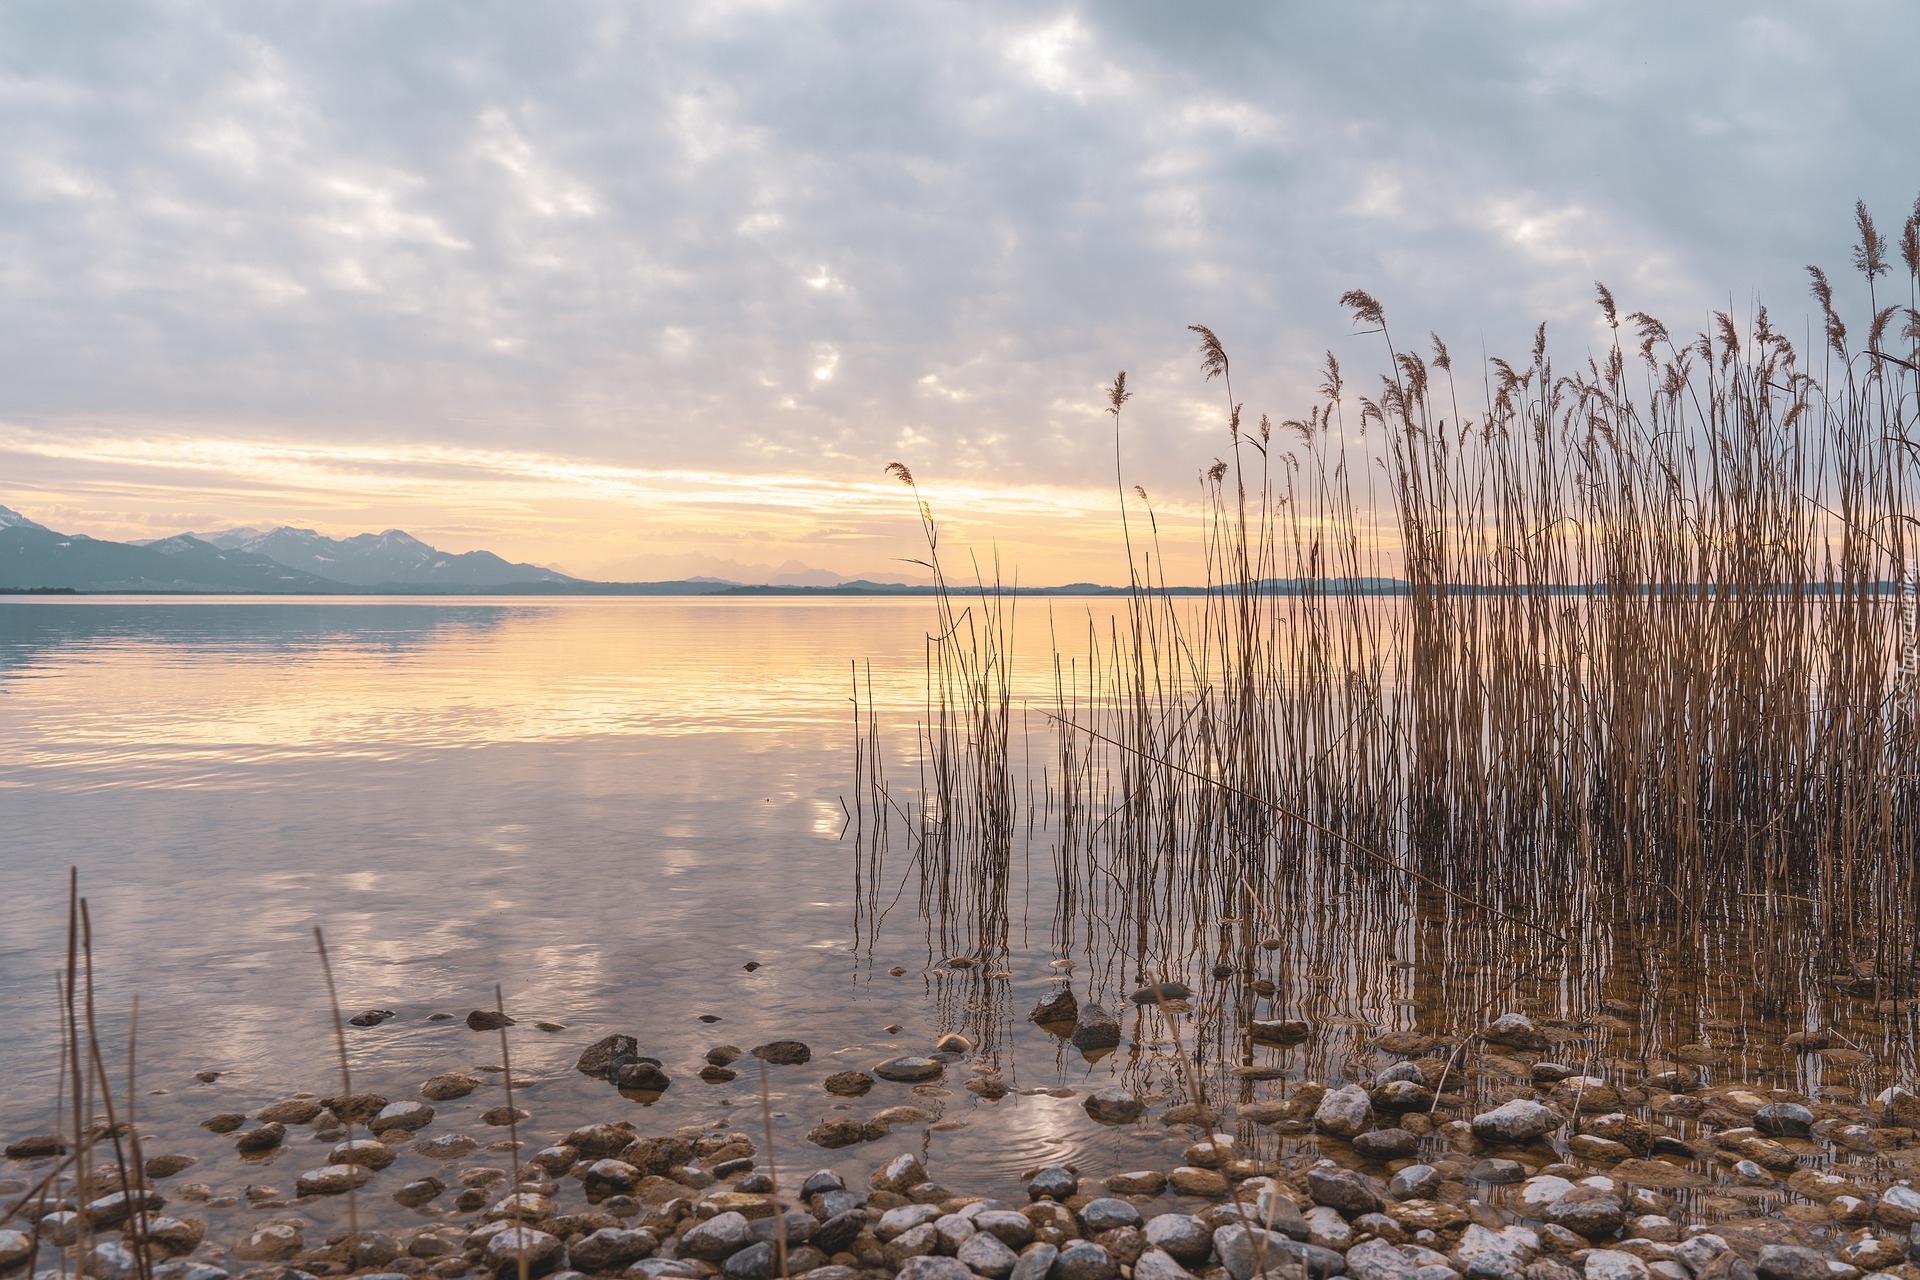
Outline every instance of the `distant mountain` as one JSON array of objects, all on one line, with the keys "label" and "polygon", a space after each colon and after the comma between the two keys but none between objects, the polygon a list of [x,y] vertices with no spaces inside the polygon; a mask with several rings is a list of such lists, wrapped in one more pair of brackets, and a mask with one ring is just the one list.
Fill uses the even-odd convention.
[{"label": "distant mountain", "polygon": [[284,526],[265,531],[247,528],[195,536],[219,548],[263,556],[285,566],[336,582],[365,587],[393,585],[455,587],[490,587],[526,583],[570,583],[578,580],[539,566],[510,562],[486,550],[457,553],[443,552],[398,529],[335,540],[308,529]]},{"label": "distant mountain", "polygon": [[264,556],[216,547],[186,534],[139,546],[56,532],[0,506],[0,587],[16,589],[66,587],[87,591],[340,592],[340,584],[288,567]]}]

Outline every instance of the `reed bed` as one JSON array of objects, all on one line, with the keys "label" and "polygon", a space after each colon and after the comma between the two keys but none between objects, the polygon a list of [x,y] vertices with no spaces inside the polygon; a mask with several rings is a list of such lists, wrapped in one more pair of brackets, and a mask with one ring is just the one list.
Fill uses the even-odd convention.
[{"label": "reed bed", "polygon": [[[887,781],[871,716],[860,722],[864,922],[877,926],[889,831],[905,831],[935,949],[1001,962],[1020,820],[1052,843],[1057,949],[1083,948],[1099,983],[1142,982],[1210,963],[1219,972],[1338,975],[1446,1020],[1478,1017],[1524,976],[1572,1010],[1596,1010],[1610,974],[1634,973],[1647,1024],[1697,1036],[1701,1010],[1675,1009],[1700,973],[1735,965],[1754,1016],[1815,1026],[1842,996],[1910,1012],[1920,960],[1920,611],[1915,605],[1920,461],[1920,202],[1892,246],[1861,205],[1853,256],[1870,300],[1863,342],[1849,334],[1824,271],[1808,268],[1820,327],[1800,349],[1761,308],[1685,337],[1596,286],[1609,344],[1572,364],[1556,361],[1543,324],[1525,356],[1460,376],[1441,338],[1406,346],[1376,299],[1356,289],[1341,301],[1381,346],[1385,372],[1362,394],[1328,353],[1319,399],[1296,418],[1247,420],[1222,340],[1198,325],[1202,377],[1222,385],[1226,449],[1203,473],[1205,591],[1195,599],[1169,590],[1153,506],[1119,466],[1130,390],[1122,373],[1108,390],[1129,593],[1110,626],[1054,638],[1052,697],[1025,706],[1047,724],[1042,764],[1015,767],[1010,662],[1013,602],[994,576],[964,592],[948,588],[933,513],[914,487],[938,589],[913,797]],[[1217,1055],[1229,1057],[1250,1005],[1218,1014]],[[1313,985],[1282,982],[1278,1003],[1307,1013]],[[1379,977],[1385,961],[1406,963],[1406,982]]]}]

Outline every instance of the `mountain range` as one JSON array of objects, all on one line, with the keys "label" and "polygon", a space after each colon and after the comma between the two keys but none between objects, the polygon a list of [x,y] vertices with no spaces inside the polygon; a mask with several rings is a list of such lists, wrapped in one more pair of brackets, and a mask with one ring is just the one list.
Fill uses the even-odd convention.
[{"label": "mountain range", "polygon": [[335,540],[312,530],[283,526],[268,530],[244,528],[215,533],[183,535],[222,549],[259,555],[285,566],[339,583],[365,587],[397,585],[486,587],[522,583],[568,583],[580,580],[541,566],[510,562],[487,550],[445,553],[397,528]]}]

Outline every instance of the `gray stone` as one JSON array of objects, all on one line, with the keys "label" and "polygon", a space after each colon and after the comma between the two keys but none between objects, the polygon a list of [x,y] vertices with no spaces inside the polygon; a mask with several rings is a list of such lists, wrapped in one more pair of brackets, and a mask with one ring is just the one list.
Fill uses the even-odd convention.
[{"label": "gray stone", "polygon": [[642,1229],[601,1228],[569,1247],[569,1258],[572,1266],[587,1273],[618,1271],[651,1255],[658,1243],[651,1232]]},{"label": "gray stone", "polygon": [[164,1207],[165,1200],[158,1192],[147,1191],[119,1192],[97,1198],[87,1205],[87,1218],[96,1229],[116,1226],[128,1220],[137,1209],[155,1213]]},{"label": "gray stone", "polygon": [[1310,1234],[1310,1227],[1301,1210],[1289,1196],[1282,1194],[1271,1185],[1260,1190],[1255,1202],[1254,1222],[1266,1229],[1281,1232],[1296,1240],[1306,1240]]},{"label": "gray stone", "polygon": [[1530,1018],[1521,1013],[1511,1012],[1499,1016],[1483,1030],[1482,1037],[1489,1042],[1524,1049],[1543,1049],[1547,1047],[1547,1040],[1535,1027]]},{"label": "gray stone", "polygon": [[364,1185],[374,1177],[374,1170],[363,1165],[335,1163],[301,1174],[296,1181],[296,1194],[303,1196],[317,1196],[343,1194],[349,1190]]},{"label": "gray stone", "polygon": [[638,1056],[638,1042],[632,1035],[614,1034],[603,1038],[585,1049],[576,1062],[576,1071],[595,1077],[609,1077],[624,1062]]},{"label": "gray stone", "polygon": [[1588,1253],[1584,1265],[1585,1280],[1648,1280],[1649,1273],[1645,1263],[1635,1255],[1616,1250],[1594,1249]]},{"label": "gray stone", "polygon": [[972,1280],[972,1273],[958,1259],[936,1256],[919,1256],[908,1259],[898,1270],[896,1280]]},{"label": "gray stone", "polygon": [[1071,1043],[1084,1054],[1118,1047],[1122,1037],[1121,1025],[1118,1019],[1098,1004],[1089,1004],[1079,1008]]},{"label": "gray stone", "polygon": [[1080,1209],[1079,1213],[1084,1229],[1092,1235],[1120,1227],[1139,1227],[1144,1225],[1142,1216],[1133,1205],[1124,1200],[1108,1197],[1102,1197],[1089,1202]]},{"label": "gray stone", "polygon": [[0,1273],[8,1272],[23,1265],[33,1253],[33,1241],[31,1236],[18,1230],[0,1229]]},{"label": "gray stone", "polygon": [[1621,1200],[1613,1195],[1582,1187],[1570,1192],[1547,1207],[1542,1215],[1547,1221],[1573,1231],[1589,1240],[1596,1241],[1614,1237],[1626,1222],[1627,1212]]},{"label": "gray stone", "polygon": [[1373,1239],[1353,1246],[1345,1255],[1348,1272],[1358,1280],[1414,1280],[1416,1266],[1397,1249],[1383,1240]]},{"label": "gray stone", "polygon": [[105,1240],[99,1242],[79,1260],[79,1268],[82,1274],[97,1280],[127,1280],[139,1271],[139,1263],[132,1251],[123,1243],[117,1240]]},{"label": "gray stone", "polygon": [[1058,1248],[1051,1243],[1039,1242],[1028,1247],[1022,1252],[1009,1280],[1045,1280],[1058,1256]]},{"label": "gray stone", "polygon": [[635,1280],[679,1280],[683,1278],[696,1278],[704,1275],[696,1263],[675,1259],[650,1258],[630,1265],[622,1274]]},{"label": "gray stone", "polygon": [[1730,1249],[1715,1257],[1696,1273],[1697,1280],[1758,1280],[1753,1267],[1737,1253]]},{"label": "gray stone", "polygon": [[330,1162],[337,1165],[359,1165],[374,1170],[384,1169],[394,1163],[398,1152],[376,1139],[353,1139],[336,1144],[329,1153]]},{"label": "gray stone", "polygon": [[1083,1105],[1088,1115],[1096,1121],[1107,1124],[1119,1124],[1130,1123],[1138,1118],[1144,1109],[1144,1104],[1126,1089],[1109,1088],[1097,1091],[1087,1096]]},{"label": "gray stone", "polygon": [[1473,1118],[1471,1125],[1473,1133],[1483,1141],[1517,1144],[1528,1142],[1552,1132],[1564,1122],[1558,1113],[1542,1104],[1524,1099],[1514,1099]]},{"label": "gray stone", "polygon": [[866,1226],[869,1217],[864,1209],[855,1207],[829,1216],[823,1221],[814,1238],[816,1245],[829,1254],[838,1253],[848,1248]]},{"label": "gray stone", "polygon": [[1192,1275],[1172,1256],[1160,1249],[1152,1248],[1145,1251],[1134,1263],[1132,1269],[1133,1280],[1193,1280]]},{"label": "gray stone", "polygon": [[1697,1274],[1710,1262],[1719,1255],[1728,1251],[1730,1247],[1725,1239],[1711,1232],[1703,1232],[1675,1245],[1674,1255],[1688,1270]]},{"label": "gray stone", "polygon": [[1181,1264],[1196,1265],[1205,1262],[1212,1250],[1212,1233],[1200,1219],[1191,1215],[1176,1213],[1162,1213],[1147,1221],[1144,1230],[1145,1239],[1152,1248],[1163,1251]]},{"label": "gray stone", "polygon": [[1825,1256],[1811,1249],[1786,1245],[1768,1245],[1762,1248],[1754,1264],[1754,1269],[1760,1280],[1832,1280]]},{"label": "gray stone", "polygon": [[993,1235],[1015,1251],[1023,1249],[1032,1242],[1034,1235],[1034,1224],[1025,1214],[1005,1209],[985,1209],[976,1213],[972,1219],[978,1232]]},{"label": "gray stone", "polygon": [[1800,1104],[1788,1102],[1774,1102],[1761,1107],[1754,1115],[1754,1123],[1761,1133],[1774,1137],[1806,1137],[1811,1135],[1814,1117],[1810,1109]]},{"label": "gray stone", "polygon": [[1367,1091],[1359,1085],[1349,1085],[1331,1091],[1322,1098],[1313,1116],[1313,1123],[1320,1131],[1340,1137],[1351,1138],[1366,1130],[1372,1123],[1371,1103]]},{"label": "gray stone", "polygon": [[486,1268],[504,1280],[508,1277],[517,1277],[521,1258],[525,1257],[528,1276],[543,1276],[559,1269],[565,1255],[565,1246],[556,1236],[530,1227],[514,1226],[496,1233],[485,1245],[483,1257]]},{"label": "gray stone", "polygon": [[1523,1266],[1539,1253],[1539,1241],[1536,1232],[1523,1227],[1511,1226],[1495,1231],[1476,1223],[1470,1223],[1463,1232],[1455,1252],[1462,1261],[1469,1261],[1478,1255],[1492,1253],[1511,1259],[1518,1266]]},{"label": "gray stone", "polygon": [[885,1243],[917,1227],[935,1222],[943,1216],[937,1206],[926,1204],[912,1204],[885,1211],[874,1228],[876,1237]]},{"label": "gray stone", "polygon": [[1080,1240],[1071,1242],[1061,1249],[1054,1262],[1051,1272],[1052,1280],[1115,1280],[1119,1270],[1105,1247],[1091,1241]]},{"label": "gray stone", "polygon": [[759,1241],[730,1255],[722,1265],[722,1274],[729,1280],[769,1280],[775,1270],[776,1248],[772,1242]]},{"label": "gray stone", "polygon": [[992,1280],[1008,1280],[1019,1260],[1014,1250],[996,1236],[984,1230],[979,1230],[962,1242],[954,1255],[957,1261],[975,1274],[988,1277]]},{"label": "gray stone", "polygon": [[152,1268],[152,1280],[230,1280],[230,1273],[222,1268],[190,1259],[183,1258],[158,1264]]},{"label": "gray stone", "polygon": [[1409,1131],[1396,1127],[1366,1131],[1356,1136],[1352,1140],[1355,1151],[1367,1159],[1383,1161],[1409,1157],[1417,1153],[1420,1139]]},{"label": "gray stone", "polygon": [[1443,1176],[1431,1165],[1417,1164],[1404,1167],[1395,1173],[1388,1185],[1388,1195],[1396,1200],[1431,1199],[1443,1182]]},{"label": "gray stone", "polygon": [[419,1208],[429,1203],[440,1195],[446,1188],[446,1184],[438,1177],[430,1177],[406,1183],[394,1193],[394,1200],[404,1207]]},{"label": "gray stone", "polygon": [[1489,1158],[1477,1162],[1467,1174],[1472,1180],[1492,1185],[1504,1185],[1523,1181],[1527,1177],[1525,1167],[1516,1161],[1503,1158]]},{"label": "gray stone", "polygon": [[[1308,1242],[1314,1245],[1344,1253],[1353,1240],[1353,1230],[1339,1211],[1324,1205],[1315,1205],[1304,1214],[1308,1225]],[[1367,1215],[1355,1215],[1356,1219]]]},{"label": "gray stone", "polygon": [[1308,1171],[1307,1178],[1309,1193],[1317,1204],[1328,1206],[1348,1218],[1383,1210],[1384,1202],[1373,1180],[1353,1170],[1317,1167]]},{"label": "gray stone", "polygon": [[368,1128],[376,1133],[391,1129],[414,1132],[430,1124],[435,1115],[435,1109],[423,1102],[405,1100],[387,1104],[368,1123]]},{"label": "gray stone", "polygon": [[479,1088],[481,1082],[475,1077],[456,1071],[433,1076],[423,1083],[419,1091],[422,1097],[431,1101],[450,1101],[467,1096]]},{"label": "gray stone", "polygon": [[925,1169],[917,1157],[909,1153],[896,1157],[870,1176],[870,1187],[875,1190],[903,1193],[927,1180]]},{"label": "gray stone", "polygon": [[918,1055],[907,1055],[882,1061],[872,1069],[873,1074],[884,1080],[900,1083],[922,1083],[937,1079],[943,1074],[944,1066],[939,1060]]},{"label": "gray stone", "polygon": [[1539,1175],[1526,1180],[1515,1195],[1514,1200],[1525,1215],[1533,1217],[1540,1217],[1548,1207],[1562,1198],[1574,1189],[1574,1184],[1567,1179],[1551,1175]]},{"label": "gray stone", "polygon": [[1029,1198],[1035,1201],[1045,1199],[1063,1201],[1077,1193],[1079,1182],[1077,1175],[1062,1166],[1055,1165],[1041,1168],[1028,1183]]},{"label": "gray stone", "polygon": [[679,1252],[683,1255],[711,1262],[719,1262],[754,1242],[752,1228],[748,1219],[741,1213],[731,1210],[719,1214],[687,1231],[679,1243]]}]

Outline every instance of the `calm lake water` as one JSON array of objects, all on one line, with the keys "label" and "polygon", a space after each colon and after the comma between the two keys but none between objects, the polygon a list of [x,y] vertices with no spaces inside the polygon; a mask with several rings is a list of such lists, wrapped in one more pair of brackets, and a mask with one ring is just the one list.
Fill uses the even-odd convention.
[{"label": "calm lake water", "polygon": [[[709,1047],[803,1039],[814,1060],[769,1073],[780,1168],[863,1168],[910,1149],[948,1186],[1018,1196],[1020,1170],[1062,1159],[1096,1172],[1176,1166],[1191,1135],[1155,1125],[1103,1127],[1082,1109],[1087,1092],[1120,1083],[1152,1099],[1179,1095],[1166,1028],[1124,1002],[1139,974],[1114,961],[1133,945],[1078,907],[1058,913],[1047,812],[1022,816],[991,966],[946,966],[954,920],[921,896],[909,850],[895,846],[863,913],[856,905],[854,664],[871,692],[894,777],[912,780],[930,600],[0,600],[0,604],[0,1137],[44,1131],[54,1122],[68,867],[91,906],[102,1029],[119,1077],[129,1007],[138,995],[140,1107],[157,1147],[200,1156],[194,1175],[223,1193],[292,1178],[321,1160],[290,1142],[273,1169],[237,1167],[229,1143],[196,1127],[210,1113],[251,1110],[299,1090],[336,1091],[332,1028],[311,930],[325,928],[346,1013],[388,1008],[392,1020],[348,1033],[355,1087],[407,1099],[431,1073],[498,1065],[500,1044],[462,1021],[503,987],[520,1100],[541,1142],[586,1121],[630,1119],[646,1133],[723,1119],[759,1135],[759,1075],[711,1086],[697,1078]],[[1233,922],[1196,907],[1183,937],[1154,943],[1198,989],[1188,1039],[1225,1104],[1278,1098],[1298,1079],[1361,1080],[1397,1058],[1372,1045],[1382,1030],[1450,1030],[1505,1006],[1579,1017],[1577,1059],[1627,1080],[1644,1074],[1648,1046],[1683,1053],[1714,1082],[1751,1081],[1860,1100],[1911,1066],[1911,1022],[1837,1002],[1821,1016],[1855,1030],[1826,1057],[1782,1052],[1782,1033],[1746,1008],[1740,966],[1722,964],[1648,1013],[1639,963],[1662,946],[1596,946],[1610,968],[1601,985],[1469,947],[1440,903],[1383,899],[1333,885],[1321,908],[1278,911],[1231,978],[1210,969]],[[1108,601],[1021,602],[1014,756],[1029,777],[1047,768],[1051,638],[1105,624]],[[884,1084],[852,1103],[823,1091],[826,1074],[929,1049],[947,1031],[966,1031],[981,1047],[933,1089]],[[632,1033],[675,1083],[647,1106],[572,1071],[581,1048],[612,1032]],[[1025,1016],[1064,985],[1125,1012],[1126,1043],[1091,1060]],[[817,1121],[906,1103],[937,1115],[855,1148],[828,1153],[803,1139]],[[1316,1032],[1305,1046],[1254,1049],[1234,1039],[1248,1016],[1308,1018]],[[492,1085],[443,1109],[431,1132],[496,1137],[478,1118],[502,1096]],[[1312,1160],[1316,1140],[1240,1125],[1263,1158]],[[994,1070],[1014,1092],[991,1102],[961,1087],[976,1070]],[[1480,1099],[1500,1096],[1506,1077],[1476,1068],[1455,1085]],[[1128,886],[1127,892],[1172,899],[1179,885]],[[407,1178],[438,1169],[410,1152]]]}]

